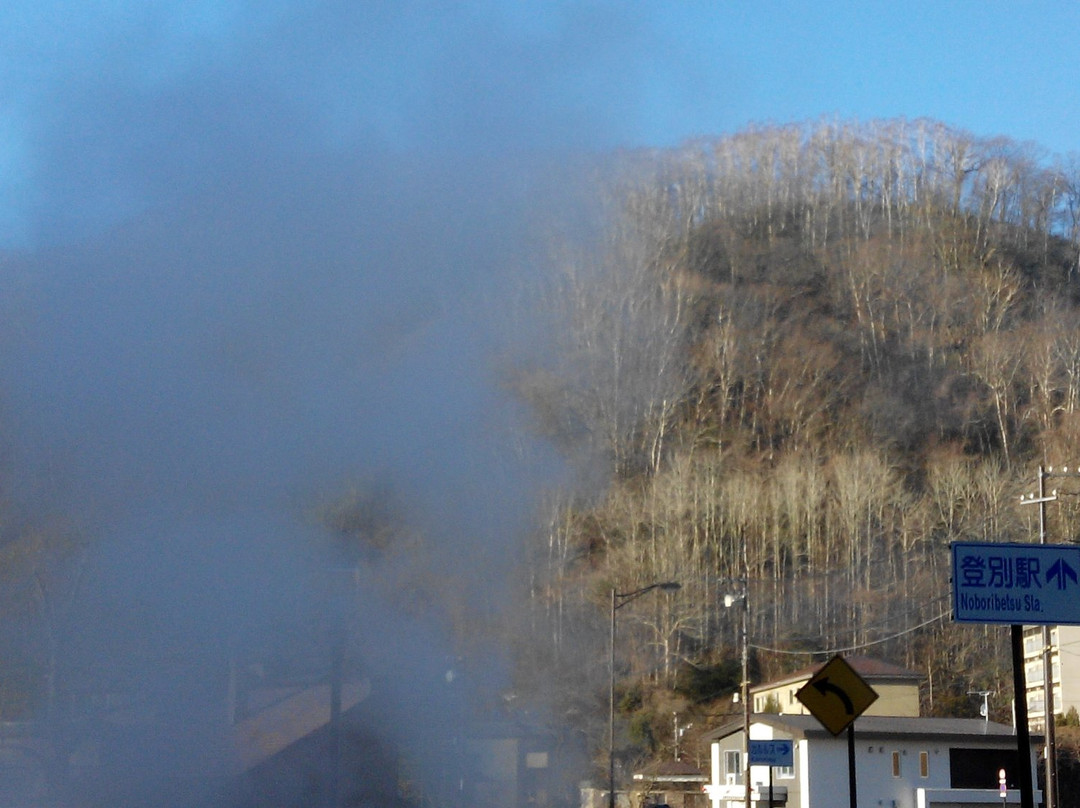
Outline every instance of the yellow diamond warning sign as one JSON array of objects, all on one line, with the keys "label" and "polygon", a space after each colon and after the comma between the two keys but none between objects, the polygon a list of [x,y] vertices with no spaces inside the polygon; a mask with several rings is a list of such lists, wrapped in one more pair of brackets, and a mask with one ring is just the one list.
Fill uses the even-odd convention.
[{"label": "yellow diamond warning sign", "polygon": [[800,702],[834,735],[838,735],[845,729],[877,699],[878,695],[839,654],[831,660],[808,681],[796,694]]}]

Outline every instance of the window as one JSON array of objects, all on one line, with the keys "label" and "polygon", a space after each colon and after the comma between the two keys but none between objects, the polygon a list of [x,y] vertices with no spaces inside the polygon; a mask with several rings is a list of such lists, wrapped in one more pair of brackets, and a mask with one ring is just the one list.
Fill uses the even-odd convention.
[{"label": "window", "polygon": [[901,759],[900,751],[892,751],[892,774],[894,778],[898,778],[902,776]]},{"label": "window", "polygon": [[919,754],[920,777],[925,778],[929,777],[929,756],[927,751],[921,751]]},{"label": "window", "polygon": [[1026,683],[1029,687],[1043,682],[1043,666],[1040,660],[1035,662],[1030,662],[1025,665],[1025,671]]},{"label": "window", "polygon": [[724,769],[726,776],[727,782],[731,784],[737,784],[742,782],[743,769],[741,763],[741,752],[738,750],[726,750],[724,754]]}]

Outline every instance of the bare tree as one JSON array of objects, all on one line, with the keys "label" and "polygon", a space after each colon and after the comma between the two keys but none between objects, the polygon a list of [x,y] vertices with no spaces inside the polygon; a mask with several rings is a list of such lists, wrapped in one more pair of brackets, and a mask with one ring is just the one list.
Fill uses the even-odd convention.
[{"label": "bare tree", "polygon": [[[663,670],[664,659],[715,659],[725,652],[730,619],[716,603],[730,579],[749,575],[754,593],[753,631],[761,644],[796,645],[809,633],[831,647],[878,638],[883,626],[938,616],[948,571],[944,548],[956,538],[1000,538],[1018,533],[1014,491],[1025,464],[1080,431],[1080,341],[1074,290],[1080,211],[1074,178],[1062,165],[1047,166],[1038,150],[1001,138],[985,139],[930,120],[828,122],[754,127],[729,137],[699,140],[674,150],[632,153],[598,183],[606,216],[601,239],[562,252],[558,291],[559,355],[531,377],[571,444],[587,445],[608,459],[606,490],[595,502],[562,510],[543,531],[545,577],[534,587],[553,642],[563,643],[579,604],[597,604],[596,589],[672,577],[684,582],[684,597],[642,609],[633,634],[644,670]],[[970,660],[988,636],[937,625],[883,648],[927,669],[941,687],[953,685],[948,669],[956,657]],[[939,692],[934,709],[949,709]]]}]

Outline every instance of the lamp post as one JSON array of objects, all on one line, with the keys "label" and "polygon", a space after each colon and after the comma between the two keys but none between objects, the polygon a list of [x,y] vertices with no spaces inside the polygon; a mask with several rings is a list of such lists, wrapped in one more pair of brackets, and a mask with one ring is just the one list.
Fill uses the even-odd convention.
[{"label": "lamp post", "polygon": [[609,716],[608,739],[608,808],[615,808],[614,742],[615,696],[615,652],[616,630],[616,612],[631,601],[649,592],[659,589],[667,591],[673,591],[682,588],[679,582],[659,582],[625,593],[619,593],[613,587],[610,592],[610,631],[609,654]]},{"label": "lamp post", "polygon": [[970,695],[976,695],[982,698],[982,703],[980,707],[980,714],[984,719],[987,724],[989,720],[988,699],[989,695],[994,695],[994,691],[982,690],[966,691]]},{"label": "lamp post", "polygon": [[740,697],[742,701],[744,744],[743,750],[744,794],[745,808],[751,808],[751,767],[749,754],[751,714],[751,708],[749,696],[749,661],[748,620],[749,614],[748,581],[744,579],[741,583],[741,591],[724,595],[724,605],[729,608],[737,603],[742,603],[740,637],[741,671]]}]

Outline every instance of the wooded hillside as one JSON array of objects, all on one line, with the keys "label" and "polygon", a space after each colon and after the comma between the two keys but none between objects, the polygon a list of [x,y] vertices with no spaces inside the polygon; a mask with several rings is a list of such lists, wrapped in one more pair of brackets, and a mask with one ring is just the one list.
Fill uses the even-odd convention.
[{"label": "wooded hillside", "polygon": [[[512,383],[533,408],[539,429],[603,481],[598,495],[567,494],[552,503],[531,570],[531,635],[545,650],[522,652],[522,684],[536,689],[553,680],[562,711],[595,715],[605,700],[607,594],[670,579],[683,583],[680,593],[652,595],[620,613],[619,663],[625,710],[636,729],[628,756],[670,741],[671,709],[698,710],[734,687],[738,616],[721,597],[747,578],[756,679],[807,665],[816,654],[846,650],[885,658],[926,674],[924,714],[976,714],[972,689],[992,690],[991,715],[1007,719],[1011,694],[1005,635],[995,627],[959,627],[949,621],[949,542],[962,539],[1036,541],[1038,513],[1019,504],[1020,494],[1035,490],[1037,467],[1080,462],[1080,164],[1051,161],[1029,144],[977,137],[925,119],[761,127],[672,149],[620,155],[596,171],[594,182],[605,225],[595,239],[563,238],[555,246],[561,271],[545,302],[556,334],[554,354],[521,363]],[[1080,509],[1065,497],[1048,508],[1051,541],[1080,538]],[[658,702],[652,686],[681,698]]]}]

